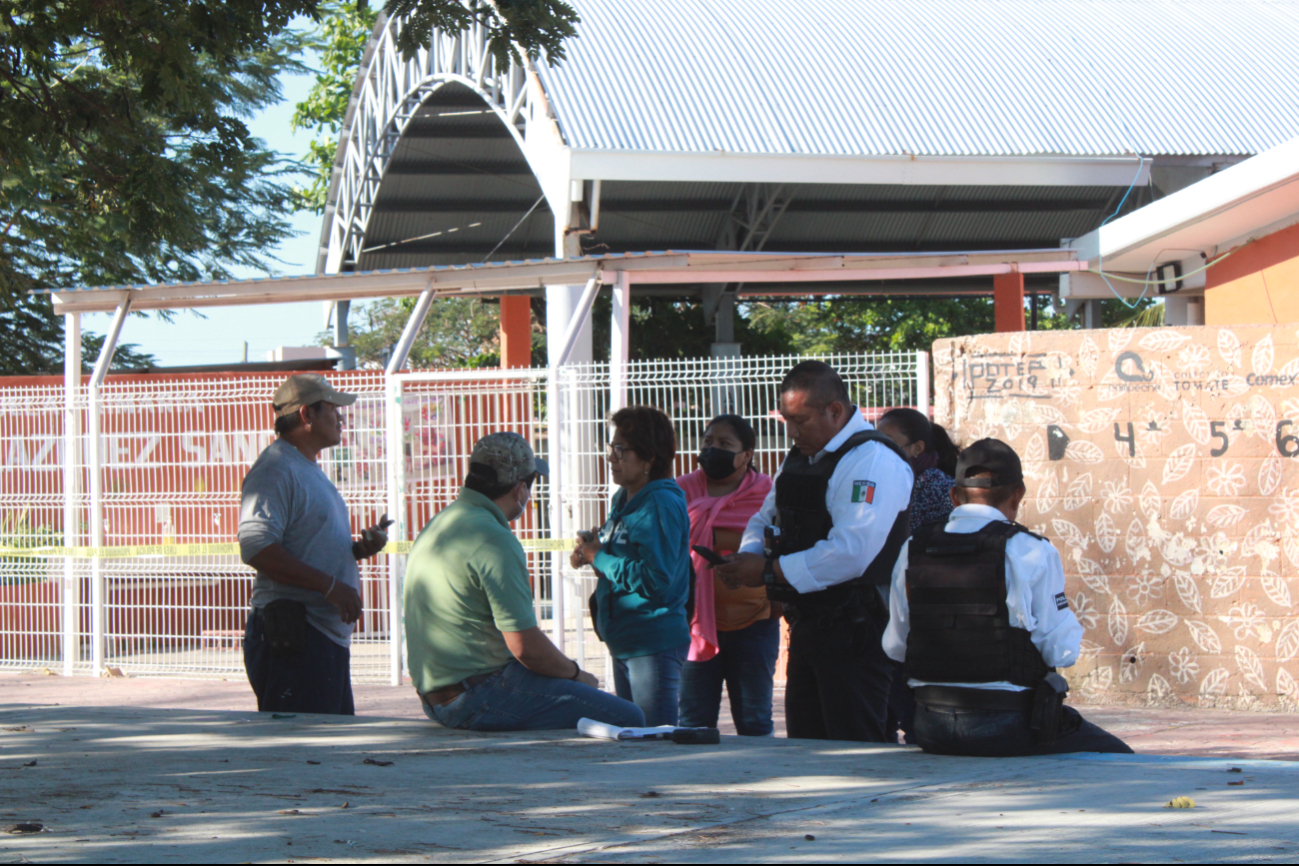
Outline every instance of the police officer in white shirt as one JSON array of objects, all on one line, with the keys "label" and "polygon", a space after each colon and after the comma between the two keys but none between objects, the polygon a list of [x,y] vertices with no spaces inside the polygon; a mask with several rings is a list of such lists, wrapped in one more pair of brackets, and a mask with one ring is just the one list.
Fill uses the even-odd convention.
[{"label": "police officer in white shirt", "polygon": [[893,667],[879,643],[888,617],[884,598],[893,565],[909,531],[908,511],[913,484],[912,470],[895,443],[865,422],[838,374],[823,362],[807,361],[796,365],[780,384],[780,411],[793,444],[760,511],[749,522],[738,553],[714,571],[728,586],[767,586],[769,597],[784,604],[791,631],[787,669],[786,716],[788,737],[886,742],[885,722]]},{"label": "police officer in white shirt", "polygon": [[906,662],[916,700],[914,737],[926,752],[972,756],[1013,756],[1087,751],[1131,753],[1130,747],[1062,704],[1068,686],[1054,668],[1071,666],[1078,658],[1083,629],[1068,605],[1060,556],[1050,542],[1014,522],[1026,491],[1019,456],[1006,443],[984,438],[960,453],[952,499],[956,507],[947,521],[921,526],[903,548],[893,571],[889,622],[882,645],[892,659]]}]

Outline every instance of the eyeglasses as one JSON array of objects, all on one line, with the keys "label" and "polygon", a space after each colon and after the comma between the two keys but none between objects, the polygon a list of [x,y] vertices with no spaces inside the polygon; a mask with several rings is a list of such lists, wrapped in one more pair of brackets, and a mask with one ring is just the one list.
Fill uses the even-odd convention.
[{"label": "eyeglasses", "polygon": [[629,449],[628,446],[614,444],[610,443],[606,448],[605,454],[607,459],[620,462]]}]

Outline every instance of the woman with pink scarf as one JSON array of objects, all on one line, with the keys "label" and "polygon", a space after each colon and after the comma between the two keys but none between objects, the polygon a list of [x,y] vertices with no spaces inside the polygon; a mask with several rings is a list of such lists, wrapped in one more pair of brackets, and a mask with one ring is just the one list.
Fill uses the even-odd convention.
[{"label": "woman with pink scarf", "polygon": [[[773,678],[780,645],[780,605],[768,602],[765,587],[729,589],[715,577],[707,561],[691,551],[696,580],[695,603],[689,652],[681,674],[680,725],[691,727],[715,727],[718,720],[722,688],[725,683],[737,732],[746,736],[770,736],[774,731],[772,719]],[[760,509],[773,483],[770,477],[756,471],[753,464],[756,435],[747,421],[737,415],[720,415],[707,426],[698,458],[700,469],[676,479],[686,495],[690,522],[690,543],[724,554],[737,550],[749,519]]]}]

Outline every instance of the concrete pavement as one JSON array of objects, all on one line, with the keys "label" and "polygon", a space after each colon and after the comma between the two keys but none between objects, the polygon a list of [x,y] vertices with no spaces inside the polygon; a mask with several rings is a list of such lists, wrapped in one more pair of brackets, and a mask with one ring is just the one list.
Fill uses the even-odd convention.
[{"label": "concrete pavement", "polygon": [[[0,718],[0,826],[38,821],[45,831],[30,835],[0,835],[0,858],[14,862],[447,861],[674,861],[715,862],[931,860],[990,861],[1292,861],[1299,857],[1299,762],[1138,757],[1120,758],[955,759],[931,756],[903,747],[727,737],[720,746],[694,747],[663,743],[619,744],[548,734],[465,734],[411,719],[312,717],[277,718],[252,712],[22,705],[8,692]],[[1162,804],[1182,794],[1198,801],[1195,810],[1168,810]]]},{"label": "concrete pavement", "polygon": [[[1163,709],[1100,707],[1079,706],[1085,716],[1122,737],[1139,753],[1210,757],[1227,757],[1299,760],[1299,714],[1272,713],[1179,707]],[[69,678],[28,671],[0,673],[0,705],[13,703],[113,707],[117,706],[244,711],[255,711],[255,700],[243,677],[228,680],[120,679]],[[409,684],[401,687],[361,684],[353,686],[358,715],[423,720],[423,714]],[[783,698],[778,691],[776,703],[777,736],[784,735]],[[724,733],[734,733],[724,696],[721,726]]]}]

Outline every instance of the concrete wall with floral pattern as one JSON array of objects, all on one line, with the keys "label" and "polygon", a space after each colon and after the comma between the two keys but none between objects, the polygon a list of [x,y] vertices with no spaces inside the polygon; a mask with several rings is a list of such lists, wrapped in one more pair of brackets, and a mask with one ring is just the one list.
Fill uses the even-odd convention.
[{"label": "concrete wall with floral pattern", "polygon": [[1299,362],[1299,325],[1138,329],[998,334],[938,341],[934,346],[935,416],[961,445],[990,436],[1013,445],[1024,461],[1028,493],[1019,520],[1052,540],[1064,560],[1070,604],[1085,627],[1082,658],[1067,674],[1076,700],[1160,706],[1173,704],[1299,711]]}]

